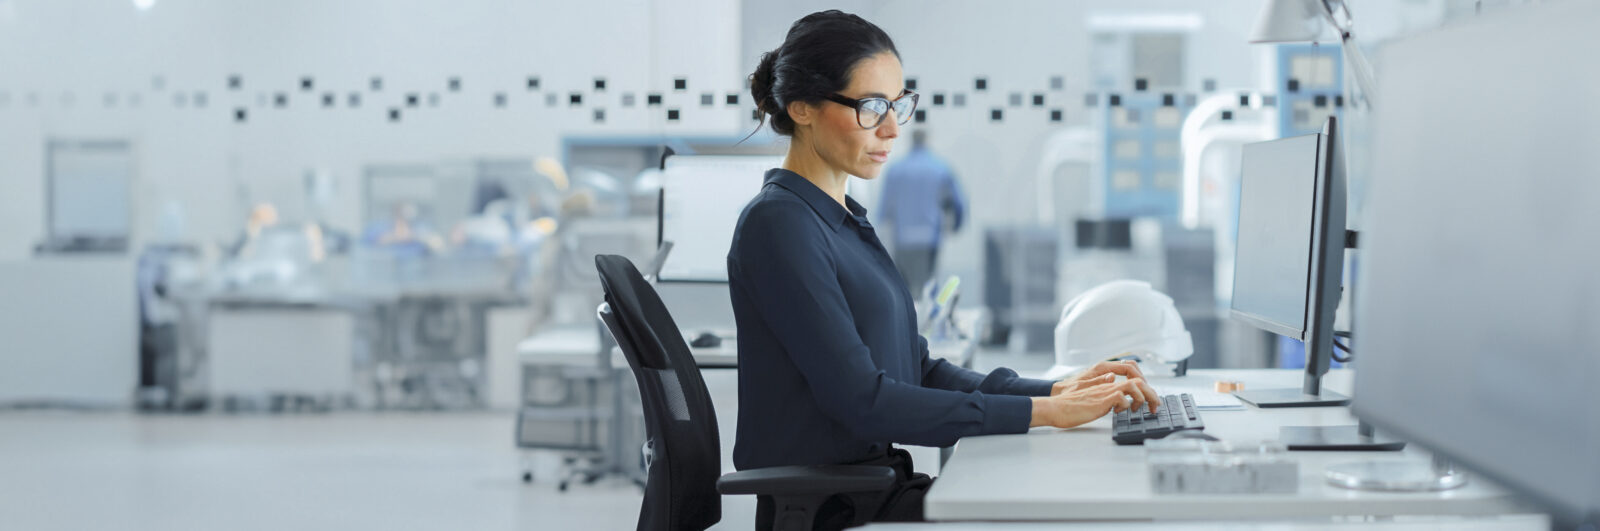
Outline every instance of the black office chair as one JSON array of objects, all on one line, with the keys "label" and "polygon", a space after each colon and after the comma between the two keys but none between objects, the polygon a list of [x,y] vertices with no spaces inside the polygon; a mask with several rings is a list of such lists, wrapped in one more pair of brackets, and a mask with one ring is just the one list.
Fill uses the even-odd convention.
[{"label": "black office chair", "polygon": [[638,384],[645,414],[647,483],[638,523],[638,530],[704,529],[721,520],[720,494],[770,497],[774,504],[773,530],[811,530],[818,507],[834,496],[848,497],[859,510],[853,525],[864,523],[871,517],[896,479],[890,467],[835,465],[770,467],[721,475],[720,443],[713,406],[704,382],[687,345],[660,298],[628,259],[615,255],[598,255],[595,259],[606,301],[597,311],[625,355]]}]

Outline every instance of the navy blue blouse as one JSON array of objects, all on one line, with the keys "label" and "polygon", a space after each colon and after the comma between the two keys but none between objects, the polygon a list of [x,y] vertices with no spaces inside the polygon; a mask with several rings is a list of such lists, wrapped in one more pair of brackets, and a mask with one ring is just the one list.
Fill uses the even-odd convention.
[{"label": "navy blue blouse", "polygon": [[775,466],[848,463],[882,455],[890,443],[944,447],[967,435],[1026,432],[1031,419],[1031,396],[1048,396],[1051,381],[1020,378],[1010,369],[998,369],[986,375],[929,358],[927,340],[918,334],[913,300],[860,205],[848,196],[844,207],[802,176],[784,169],[768,170],[764,187],[740,215],[727,260],[731,297],[737,325],[739,403],[734,463],[740,469]]}]

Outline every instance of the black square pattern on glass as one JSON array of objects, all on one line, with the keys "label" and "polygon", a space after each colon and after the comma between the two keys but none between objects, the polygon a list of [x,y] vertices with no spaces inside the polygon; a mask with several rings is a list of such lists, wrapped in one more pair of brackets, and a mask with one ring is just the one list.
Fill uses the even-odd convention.
[{"label": "black square pattern on glass", "polygon": [[1052,76],[1049,83],[1051,90],[1064,90],[1064,76]]},{"label": "black square pattern on glass", "polygon": [[1344,99],[1342,95],[1335,95],[1334,100],[1334,107],[1344,107]]},{"label": "black square pattern on glass", "polygon": [[1197,106],[1197,99],[1196,95],[1192,94],[1186,94],[1183,99],[1183,106],[1191,108]]},{"label": "black square pattern on glass", "polygon": [[1328,99],[1326,95],[1318,95],[1314,96],[1313,101],[1313,105],[1318,108],[1325,108],[1328,104]]},{"label": "black square pattern on glass", "polygon": [[919,110],[914,111],[914,121],[917,123],[924,123],[926,120],[926,115],[925,110]]},{"label": "black square pattern on glass", "polygon": [[1087,107],[1094,107],[1098,105],[1098,94],[1093,93],[1089,93],[1084,95],[1084,105]]},{"label": "black square pattern on glass", "polygon": [[381,77],[372,77],[369,81],[369,87],[371,91],[379,91],[383,90],[383,81]]},{"label": "black square pattern on glass", "polygon": [[710,93],[702,93],[700,97],[700,104],[703,106],[710,106],[714,105],[715,98],[714,94]]},{"label": "black square pattern on glass", "polygon": [[545,102],[547,107],[554,107],[558,105],[559,99],[558,95],[553,92],[551,93],[545,93]]},{"label": "black square pattern on glass", "polygon": [[1233,111],[1222,111],[1219,118],[1223,121],[1231,121],[1233,118]]},{"label": "black square pattern on glass", "polygon": [[336,104],[336,99],[333,93],[329,92],[322,95],[322,103],[324,107],[332,107]]},{"label": "black square pattern on glass", "polygon": [[577,105],[581,105],[583,101],[583,97],[581,93],[574,92],[569,94],[569,105],[575,106]]},{"label": "black square pattern on glass", "polygon": [[359,107],[361,102],[360,94],[353,92],[348,94],[347,99],[347,106],[353,108]]},{"label": "black square pattern on glass", "polygon": [[603,78],[595,78],[593,81],[593,89],[596,91],[602,91],[606,90],[607,86],[607,81]]},{"label": "black square pattern on glass", "polygon": [[539,77],[535,76],[531,76],[526,79],[526,86],[527,90],[539,90],[541,82]]},{"label": "black square pattern on glass", "polygon": [[407,106],[412,107],[417,107],[420,101],[419,95],[415,93],[411,93],[406,95],[405,101]]},{"label": "black square pattern on glass", "polygon": [[668,109],[666,115],[667,113],[667,121],[678,121],[680,118],[680,111],[677,109]]},{"label": "black square pattern on glass", "polygon": [[1109,105],[1113,107],[1117,107],[1121,106],[1121,96],[1117,94],[1113,94],[1109,96]]},{"label": "black square pattern on glass", "polygon": [[494,106],[502,108],[507,105],[507,95],[502,92],[498,93],[495,93],[493,99]]},{"label": "black square pattern on glass", "polygon": [[951,102],[952,106],[960,108],[965,107],[966,103],[966,97],[964,93],[956,93],[952,95],[952,100]]},{"label": "black square pattern on glass", "polygon": [[1212,92],[1216,91],[1217,83],[1215,79],[1208,78],[1203,80],[1203,92]]},{"label": "black square pattern on glass", "polygon": [[991,121],[1001,121],[1003,118],[1003,109],[995,108],[991,109],[990,116]]},{"label": "black square pattern on glass", "polygon": [[1175,95],[1168,93],[1170,94],[1162,94],[1162,106],[1168,107],[1175,106],[1176,102]]},{"label": "black square pattern on glass", "polygon": [[1126,119],[1129,124],[1139,124],[1141,121],[1142,114],[1139,108],[1128,108],[1124,110]]},{"label": "black square pattern on glass", "polygon": [[1295,78],[1290,78],[1287,82],[1287,92],[1298,92],[1300,85],[1299,80]]},{"label": "black square pattern on glass", "polygon": [[674,90],[682,91],[687,89],[687,82],[686,78],[675,78],[673,84],[674,82]]},{"label": "black square pattern on glass", "polygon": [[1240,94],[1238,100],[1238,106],[1243,107],[1248,107],[1250,104],[1250,96],[1247,94]]},{"label": "black square pattern on glass", "polygon": [[759,109],[752,109],[751,120],[759,122],[764,119],[762,111]]},{"label": "black square pattern on glass", "polygon": [[1037,93],[1032,96],[1032,105],[1036,107],[1042,107],[1045,103],[1045,96],[1042,94],[1037,94]]},{"label": "black square pattern on glass", "polygon": [[1137,78],[1135,81],[1135,90],[1140,92],[1144,91],[1148,89],[1148,81],[1144,78]]},{"label": "black square pattern on glass", "polygon": [[932,96],[932,104],[935,106],[943,106],[945,103],[945,95],[942,93],[934,93]]},{"label": "black square pattern on glass", "polygon": [[314,86],[314,82],[313,77],[307,76],[301,78],[300,83],[300,87],[302,91],[309,91],[313,90]]},{"label": "black square pattern on glass", "polygon": [[658,106],[662,104],[663,100],[663,96],[658,93],[647,94],[647,105],[654,106]]},{"label": "black square pattern on glass", "polygon": [[736,93],[728,93],[725,97],[725,105],[735,106],[739,104],[740,94]]},{"label": "black square pattern on glass", "polygon": [[1261,95],[1261,105],[1265,107],[1273,107],[1276,105],[1277,97],[1274,95]]},{"label": "black square pattern on glass", "polygon": [[235,122],[243,122],[247,121],[247,110],[244,108],[235,108],[233,114]]},{"label": "black square pattern on glass", "polygon": [[1022,102],[1022,93],[1012,93],[1008,95],[1008,104],[1013,107],[1021,106]]},{"label": "black square pattern on glass", "polygon": [[207,106],[208,102],[208,95],[204,92],[195,92],[192,97],[192,100],[196,108],[203,108]]},{"label": "black square pattern on glass", "polygon": [[603,123],[605,120],[605,111],[602,109],[594,109],[592,115],[593,121],[596,123]]},{"label": "black square pattern on glass", "polygon": [[987,79],[982,77],[977,77],[974,82],[974,89],[978,91],[983,91],[987,90]]},{"label": "black square pattern on glass", "polygon": [[917,78],[905,78],[905,89],[910,90],[917,90]]},{"label": "black square pattern on glass", "polygon": [[1063,119],[1063,111],[1059,109],[1054,109],[1050,111],[1050,122],[1061,122]]},{"label": "black square pattern on glass", "polygon": [[461,88],[461,81],[459,77],[452,77],[448,79],[447,85],[450,92],[459,92]]},{"label": "black square pattern on glass", "polygon": [[238,90],[242,89],[242,76],[235,74],[229,76],[227,82],[229,90]]},{"label": "black square pattern on glass", "polygon": [[395,108],[391,107],[388,111],[388,115],[389,121],[394,122],[399,122],[401,118],[401,112],[399,108]]},{"label": "black square pattern on glass", "polygon": [[274,94],[274,106],[282,108],[287,106],[288,102],[287,94],[281,92]]},{"label": "black square pattern on glass", "polygon": [[636,105],[636,95],[631,92],[626,92],[622,94],[621,102],[622,106],[626,108],[630,108]]}]

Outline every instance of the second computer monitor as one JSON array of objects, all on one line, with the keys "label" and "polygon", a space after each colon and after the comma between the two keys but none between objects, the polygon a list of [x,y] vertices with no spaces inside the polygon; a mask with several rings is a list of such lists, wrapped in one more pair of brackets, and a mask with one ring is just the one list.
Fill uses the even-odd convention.
[{"label": "second computer monitor", "polygon": [[1346,191],[1337,140],[1336,119],[1329,118],[1322,133],[1244,145],[1240,202],[1231,312],[1233,317],[1268,331],[1306,342],[1306,376],[1301,390],[1254,390],[1238,393],[1239,397],[1260,407],[1288,407],[1345,404],[1348,398],[1321,390],[1320,378],[1329,368],[1333,346],[1333,319],[1340,297],[1345,228]]},{"label": "second computer monitor", "polygon": [[664,160],[659,225],[659,239],[674,243],[674,248],[666,258],[658,277],[660,281],[727,282],[726,259],[740,212],[761,189],[766,171],[782,165],[782,157],[734,155],[720,156],[695,156],[673,155]]}]

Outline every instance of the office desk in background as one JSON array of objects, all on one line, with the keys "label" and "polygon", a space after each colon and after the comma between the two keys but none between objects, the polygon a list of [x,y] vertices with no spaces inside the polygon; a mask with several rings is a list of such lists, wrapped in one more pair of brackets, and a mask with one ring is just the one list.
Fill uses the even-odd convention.
[{"label": "office desk in background", "polygon": [[[926,516],[931,520],[1037,521],[1042,520],[1197,520],[1295,518],[1355,515],[1494,515],[1538,512],[1519,504],[1511,493],[1479,476],[1471,476],[1467,485],[1454,490],[1426,493],[1391,493],[1348,490],[1327,484],[1323,476],[1326,465],[1374,459],[1396,459],[1426,462],[1431,458],[1425,450],[1410,444],[1403,452],[1289,452],[1300,463],[1300,492],[1290,495],[1159,495],[1152,493],[1143,446],[1117,446],[1112,442],[1109,416],[1074,429],[1037,428],[1026,434],[974,437],[961,440],[926,498]],[[1355,425],[1355,420],[1344,407],[1265,409],[1248,408],[1241,410],[1202,411],[1207,433],[1229,441],[1276,440],[1280,425]],[[1249,388],[1299,387],[1303,371],[1262,369],[1258,370],[1193,370],[1190,377],[1239,380]],[[1352,373],[1336,369],[1324,378],[1324,384],[1334,391],[1350,392]],[[1160,378],[1151,382],[1162,387]]]}]

